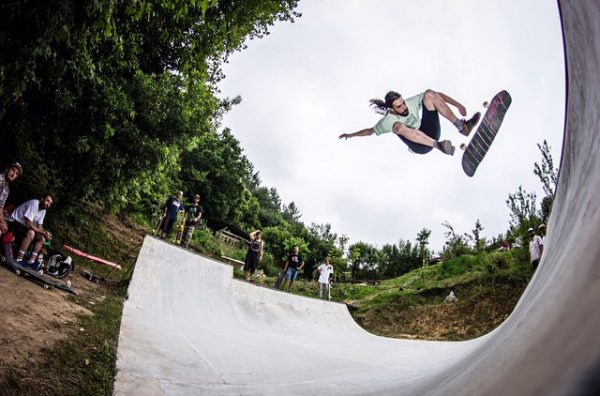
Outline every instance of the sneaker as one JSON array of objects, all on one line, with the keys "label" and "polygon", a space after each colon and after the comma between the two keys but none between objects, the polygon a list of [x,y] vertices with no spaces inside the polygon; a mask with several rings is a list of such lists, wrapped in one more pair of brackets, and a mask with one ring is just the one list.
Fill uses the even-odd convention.
[{"label": "sneaker", "polygon": [[25,266],[25,262],[22,260],[15,260],[16,265],[24,268]]},{"label": "sneaker", "polygon": [[445,141],[441,141],[437,142],[437,148],[445,154],[453,156],[455,151],[455,148],[449,140],[443,140]]},{"label": "sneaker", "polygon": [[481,114],[480,112],[476,112],[469,120],[462,120],[462,127],[460,131],[460,133],[466,136],[468,136],[473,129],[477,124],[479,121]]}]

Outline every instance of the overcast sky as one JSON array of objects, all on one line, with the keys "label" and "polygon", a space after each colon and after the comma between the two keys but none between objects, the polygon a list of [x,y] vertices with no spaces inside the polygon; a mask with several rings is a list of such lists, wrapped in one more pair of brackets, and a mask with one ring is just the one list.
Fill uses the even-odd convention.
[{"label": "overcast sky", "polygon": [[[223,123],[240,141],[245,154],[259,172],[264,186],[277,188],[283,203],[296,202],[305,224],[330,223],[335,233],[348,235],[352,244],[361,240],[380,246],[401,240],[414,240],[422,228],[431,229],[430,248],[440,251],[445,241],[443,222],[448,221],[459,233],[470,232],[479,218],[487,238],[506,232],[510,216],[505,201],[521,185],[529,192],[538,193],[538,204],[543,194],[539,180],[533,173],[534,162],[542,160],[536,144],[548,140],[556,166],[560,164],[565,104],[564,58],[557,2],[545,0],[426,0],[303,0],[297,10],[304,15],[294,23],[278,23],[264,39],[249,41],[247,50],[234,54],[223,68],[227,78],[220,84],[223,96],[241,95],[243,101],[224,117]],[[482,103],[504,88],[512,94],[513,102],[493,147],[473,178],[466,177],[461,166],[461,151],[450,158],[437,150],[425,155],[412,154],[394,134],[339,140],[336,136],[374,126],[381,117],[369,108],[369,98],[382,98],[389,89],[410,97],[429,88],[442,92],[465,104],[469,115],[483,110]],[[449,139],[457,146],[465,140],[447,120],[441,119],[442,139]]]}]

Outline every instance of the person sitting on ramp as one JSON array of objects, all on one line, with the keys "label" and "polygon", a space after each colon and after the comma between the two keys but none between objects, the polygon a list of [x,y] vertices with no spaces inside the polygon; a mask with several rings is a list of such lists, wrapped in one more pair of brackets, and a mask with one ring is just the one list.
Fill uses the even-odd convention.
[{"label": "person sitting on ramp", "polygon": [[448,155],[454,155],[455,148],[449,140],[439,141],[441,133],[440,128],[439,114],[450,121],[458,130],[462,134],[467,136],[477,124],[481,115],[478,111],[468,120],[458,118],[447,104],[456,107],[462,116],[467,116],[466,108],[461,104],[445,94],[429,89],[405,100],[398,92],[390,91],[386,94],[384,100],[371,98],[370,102],[377,112],[384,115],[374,127],[361,130],[350,134],[345,133],[338,136],[341,140],[353,137],[376,135],[380,135],[392,132],[396,134],[403,142],[409,146],[409,150],[418,154],[425,154],[436,148]]}]

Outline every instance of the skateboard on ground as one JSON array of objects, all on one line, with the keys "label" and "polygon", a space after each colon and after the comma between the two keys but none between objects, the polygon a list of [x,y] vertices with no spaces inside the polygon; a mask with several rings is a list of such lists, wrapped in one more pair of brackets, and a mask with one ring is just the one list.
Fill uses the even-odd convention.
[{"label": "skateboard on ground", "polygon": [[503,90],[494,96],[489,104],[487,102],[483,105],[487,110],[475,133],[466,147],[460,146],[464,151],[462,159],[462,165],[463,169],[468,176],[472,177],[487,153],[501,126],[507,111],[511,104],[512,100],[511,96],[507,91]]},{"label": "skateboard on ground", "polygon": [[14,260],[13,255],[12,246],[9,244],[4,244],[4,251],[5,255],[0,260],[11,269],[16,275],[25,277],[41,285],[44,289],[48,290],[52,288],[63,290],[75,295],[79,295],[79,293],[66,284],[55,282],[43,276],[38,272],[34,271],[34,270],[20,265]]}]

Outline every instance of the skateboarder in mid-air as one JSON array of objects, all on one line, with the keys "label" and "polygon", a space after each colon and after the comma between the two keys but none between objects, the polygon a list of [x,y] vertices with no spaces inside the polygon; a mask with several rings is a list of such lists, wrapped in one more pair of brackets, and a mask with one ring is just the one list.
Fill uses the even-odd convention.
[{"label": "skateboarder in mid-air", "polygon": [[370,102],[377,112],[384,115],[374,127],[361,130],[354,133],[338,135],[340,139],[362,136],[378,135],[393,132],[405,143],[409,146],[410,151],[419,154],[425,154],[436,148],[448,155],[454,155],[455,148],[449,140],[439,141],[441,133],[440,127],[439,114],[450,121],[462,135],[468,136],[479,120],[480,112],[475,113],[469,120],[460,119],[456,116],[448,105],[455,106],[463,117],[467,114],[466,109],[463,105],[445,94],[428,89],[424,92],[405,100],[399,93],[391,91],[386,94],[384,100],[373,98]]}]

